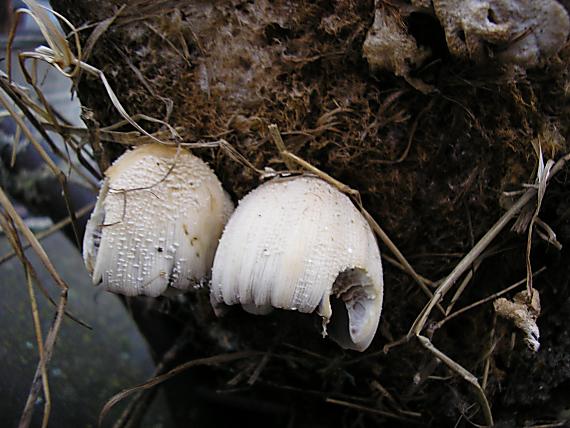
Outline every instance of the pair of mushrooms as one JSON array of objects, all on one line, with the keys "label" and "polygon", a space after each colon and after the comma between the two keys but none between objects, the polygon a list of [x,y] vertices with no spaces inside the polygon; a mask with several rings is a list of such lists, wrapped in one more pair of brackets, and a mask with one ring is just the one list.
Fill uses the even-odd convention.
[{"label": "pair of mushrooms", "polygon": [[[201,286],[211,275],[210,296],[216,313],[225,305],[240,304],[247,312],[265,315],[275,308],[311,313],[316,311],[323,319],[324,335],[331,320],[330,336],[343,347],[363,351],[369,346],[377,330],[383,299],[383,280],[380,253],[374,236],[367,222],[346,195],[319,178],[308,176],[272,179],[243,197],[235,211],[232,201],[211,169],[201,160],[185,150],[151,143],[126,152],[108,169],[96,206],[87,226],[83,249],[85,263],[96,284],[101,284],[106,290],[120,294],[158,296],[174,289],[182,291]],[[335,307],[334,320],[330,296],[345,304]]]}]

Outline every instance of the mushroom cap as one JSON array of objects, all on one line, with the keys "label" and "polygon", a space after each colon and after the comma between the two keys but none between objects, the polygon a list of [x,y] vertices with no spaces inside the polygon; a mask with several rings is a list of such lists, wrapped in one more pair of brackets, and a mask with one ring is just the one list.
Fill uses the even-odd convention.
[{"label": "mushroom cap", "polygon": [[[214,306],[241,304],[246,311],[261,314],[268,313],[272,307],[309,313],[316,311],[322,317],[324,327],[332,320],[331,337],[343,347],[362,351],[369,346],[377,329],[383,300],[383,276],[379,249],[373,233],[365,219],[346,195],[321,179],[309,175],[291,178],[272,180],[255,189],[242,200],[226,226],[215,256],[212,276],[211,299]],[[331,294],[344,304],[332,309],[330,300]]]},{"label": "mushroom cap", "polygon": [[124,295],[146,295],[155,297],[164,293],[170,287],[182,290],[198,285],[209,275],[215,251],[223,228],[233,209],[233,204],[212,170],[201,160],[186,150],[158,144],[147,144],[127,152],[117,159],[108,170],[94,210],[87,225],[83,248],[84,261],[95,285],[101,283],[106,290]]}]

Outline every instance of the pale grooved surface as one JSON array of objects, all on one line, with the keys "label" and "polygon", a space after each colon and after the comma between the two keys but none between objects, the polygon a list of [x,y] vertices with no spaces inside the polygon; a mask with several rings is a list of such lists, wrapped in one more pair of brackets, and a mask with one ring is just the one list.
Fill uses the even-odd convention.
[{"label": "pale grooved surface", "polygon": [[[121,156],[106,173],[106,179],[94,212],[87,227],[84,245],[84,256],[87,266],[93,270],[94,283],[101,283],[107,290],[121,294],[158,296],[164,292],[169,285],[184,290],[198,283],[209,274],[215,250],[222,230],[233,208],[231,201],[212,171],[203,161],[184,150],[180,150],[174,168],[168,173],[175,161],[176,149],[152,144],[140,147]],[[98,253],[93,246],[94,238],[99,232],[102,237]]]},{"label": "pale grooved surface", "polygon": [[331,316],[329,297],[333,285],[339,273],[351,268],[360,268],[366,271],[372,283],[373,295],[369,295],[369,300],[374,300],[374,332],[381,312],[383,284],[380,255],[375,238],[368,224],[349,199],[335,188],[320,179],[309,177],[298,177],[290,179],[277,179],[264,184],[250,193],[242,200],[226,226],[215,257],[212,278],[212,299],[215,303],[242,304],[255,311],[262,312],[269,307],[288,309],[309,313],[317,310],[327,321]]}]

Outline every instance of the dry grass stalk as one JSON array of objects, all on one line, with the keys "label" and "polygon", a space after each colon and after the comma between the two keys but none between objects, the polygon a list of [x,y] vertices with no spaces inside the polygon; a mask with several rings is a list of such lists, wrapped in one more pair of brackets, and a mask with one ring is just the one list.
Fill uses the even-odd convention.
[{"label": "dry grass stalk", "polygon": [[[433,309],[441,300],[461,276],[465,272],[470,268],[475,261],[505,227],[538,193],[538,189],[534,188],[529,188],[517,201],[493,226],[477,243],[465,257],[461,260],[447,277],[438,287],[433,297],[417,317],[409,331],[406,340],[420,333],[424,328]],[[558,160],[550,170],[549,179],[564,168],[567,161],[570,160],[570,154],[567,154]],[[545,187],[548,180],[545,181]]]},{"label": "dry grass stalk", "polygon": [[[40,241],[48,237],[61,230],[72,222],[71,218],[68,217],[54,224],[47,229],[36,234],[36,238]],[[81,217],[89,213],[94,207],[94,203],[87,205],[80,209],[75,212],[76,217]],[[1,256],[0,257],[0,266],[18,254],[14,248],[11,251]],[[27,243],[22,245],[22,249],[25,250],[29,248],[31,244]]]},{"label": "dry grass stalk", "polygon": [[399,421],[411,424],[421,424],[421,422],[417,420],[407,417],[402,416],[395,413],[366,406],[341,400],[331,398],[327,398],[325,402],[345,407],[354,409],[362,412],[374,414],[382,416],[391,419],[399,420]]},{"label": "dry grass stalk", "polygon": [[[359,192],[353,189],[320,170],[308,162],[287,150],[276,125],[272,124],[269,128],[272,138],[289,170],[294,170],[294,166],[293,162],[299,165],[303,168],[316,175],[336,187],[342,192],[352,197],[353,199],[373,230],[389,249],[403,267],[403,270],[410,274],[423,291],[430,299],[434,296],[427,286],[426,283],[431,283],[429,280],[426,282],[413,268],[401,252],[389,237],[374,219],[366,210],[363,205]],[[438,304],[439,310],[444,314],[444,309]]]},{"label": "dry grass stalk", "polygon": [[[511,291],[522,285],[528,283],[526,278],[513,284],[498,292],[463,307],[448,315],[443,319],[435,324],[431,329],[432,332],[434,332],[443,326],[444,324],[462,314],[483,304],[491,301],[506,294]],[[547,269],[544,266],[532,274],[535,277]]]},{"label": "dry grass stalk", "polygon": [[[41,329],[41,325],[37,302],[33,286],[33,278],[37,276],[33,270],[31,263],[27,260],[23,260],[27,287],[30,302],[34,331],[36,339],[40,361],[44,360],[45,350],[44,352],[43,335]],[[23,259],[23,249],[17,233],[11,221],[4,216],[0,216],[0,224],[5,232],[10,243],[13,247],[18,249],[18,255]],[[51,398],[46,367],[40,367],[44,397],[45,401],[44,406],[44,412],[42,420],[42,428],[46,427],[48,422],[51,408]]]},{"label": "dry grass stalk", "polygon": [[492,414],[488,400],[476,377],[463,367],[434,346],[429,339],[420,335],[416,335],[421,345],[466,381],[474,387],[484,415],[485,420],[488,426],[493,426],[494,423]]},{"label": "dry grass stalk", "polygon": [[179,374],[191,368],[199,366],[211,366],[254,357],[262,356],[263,352],[250,351],[246,352],[240,352],[223,354],[209,357],[192,360],[180,365],[173,369],[161,375],[152,378],[144,383],[122,391],[110,398],[104,406],[99,416],[99,426],[101,426],[105,417],[114,406],[125,398],[138,391],[150,389]]},{"label": "dry grass stalk", "polygon": [[[72,221],[71,224],[73,229],[77,244],[80,245],[79,233],[76,224],[76,219],[69,195],[66,175],[59,168],[47,153],[20,116],[18,114],[9,101],[0,92],[0,102],[11,115],[28,140],[30,141],[45,163],[57,178],[62,188],[65,202]],[[28,110],[24,108],[24,112],[40,133],[48,141],[52,141],[47,133]],[[0,84],[5,84],[1,78],[0,79]],[[12,98],[13,100],[17,102],[17,98]],[[5,87],[1,88],[6,90]],[[56,145],[52,143],[54,147]]]},{"label": "dry grass stalk", "polygon": [[[47,384],[47,376],[46,368],[51,358],[56,340],[63,318],[67,301],[68,286],[60,276],[39,242],[18,214],[4,192],[0,188],[0,205],[2,206],[9,221],[14,223],[19,230],[28,241],[55,282],[60,289],[60,294],[55,317],[47,334],[43,344],[43,351],[40,351],[40,359],[33,380],[31,388],[19,425],[20,428],[24,428],[30,425],[34,406],[41,386],[43,385],[46,396],[46,404],[49,397],[49,390]],[[45,410],[48,414],[44,413],[44,417],[43,426],[47,426],[47,419],[49,416],[49,405]],[[32,303],[32,308],[35,308],[35,297]],[[45,374],[46,384],[42,383]],[[29,275],[29,268],[26,268],[27,275]],[[20,248],[21,254],[24,251]]]},{"label": "dry grass stalk", "polygon": [[[32,52],[26,52],[19,54],[20,66],[25,75],[28,82],[36,91],[41,100],[45,100],[27,70],[25,63],[29,59],[45,61],[53,66],[64,75],[72,79],[79,75],[79,71],[84,71],[99,78],[115,108],[124,119],[137,130],[146,136],[159,143],[165,143],[163,141],[148,132],[137,123],[127,112],[120,102],[104,73],[100,70],[82,61],[82,50],[77,29],[63,16],[52,10],[43,7],[34,0],[26,0],[25,2],[29,9],[17,9],[16,14],[16,22],[9,34],[7,46],[7,65],[8,77],[11,81],[11,49],[19,16],[26,13],[36,22],[49,46],[41,46]],[[54,14],[69,28],[74,39],[75,55],[69,45],[66,37],[52,22],[46,11]],[[165,126],[170,132],[173,140],[179,140],[180,136],[167,122],[144,115],[140,115],[142,119]],[[57,123],[53,115],[51,123]]]},{"label": "dry grass stalk", "polygon": [[[531,201],[534,196],[538,195],[537,207],[529,228],[529,249],[532,225],[537,218],[549,178],[561,170],[570,158],[570,153],[555,162],[551,160],[544,166],[540,151],[539,164],[538,187],[527,190],[519,200],[513,205],[456,266],[446,279],[440,284],[433,295],[426,285],[389,238],[363,206],[358,192],[335,179],[287,150],[276,126],[271,124],[270,132],[275,143],[288,168],[293,169],[290,160],[334,185],[340,190],[353,197],[373,229],[389,248],[406,270],[422,288],[431,299],[416,319],[407,336],[398,341],[394,345],[408,341],[412,336],[416,336],[424,348],[431,352],[465,380],[474,386],[483,411],[486,422],[489,426],[493,426],[493,419],[489,404],[484,391],[478,383],[477,378],[441,351],[434,347],[430,340],[420,334],[423,329],[432,310],[437,307],[444,315],[448,315],[457,300],[470,281],[472,274],[468,275],[446,311],[440,305],[441,300],[463,273],[473,266],[483,253],[511,219],[517,214]],[[517,283],[503,291],[473,304],[444,319],[439,327],[446,321],[468,310],[509,291],[521,284]],[[530,270],[530,280],[528,273],[526,281],[527,285],[532,283],[533,272]],[[527,266],[530,266],[530,255],[527,249]]]}]

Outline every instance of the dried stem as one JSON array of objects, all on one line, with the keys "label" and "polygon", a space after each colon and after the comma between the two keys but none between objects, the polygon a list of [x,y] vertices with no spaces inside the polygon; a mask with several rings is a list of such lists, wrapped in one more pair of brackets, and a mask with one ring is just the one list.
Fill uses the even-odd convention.
[{"label": "dried stem", "polygon": [[[52,226],[45,230],[36,234],[36,238],[40,241],[52,235],[71,223],[71,218],[67,217],[52,225]],[[90,212],[93,208],[95,204],[91,203],[76,211],[75,215],[79,218]],[[12,249],[11,251],[1,256],[0,257],[0,265],[1,265],[17,255],[16,250]],[[21,246],[24,251],[29,248],[31,244],[28,243]]]},{"label": "dried stem", "polygon": [[489,336],[489,347],[484,359],[485,361],[481,386],[484,391],[487,389],[490,368],[491,362],[491,357],[493,353],[495,346],[495,339],[496,327],[497,315],[495,311],[493,314],[492,325],[491,330]]},{"label": "dried stem", "polygon": [[[287,151],[280,136],[276,125],[269,125],[270,131],[276,134],[274,137],[277,147],[281,150],[280,154],[285,159],[289,159],[314,174],[336,187],[342,192],[353,197],[357,205],[372,229],[394,255],[403,267],[406,272],[413,278],[423,291],[430,299],[433,298],[433,294],[421,277],[417,273],[398,248],[370,214],[366,210],[363,206],[359,191],[353,189],[312,165],[303,159]],[[438,302],[436,305],[443,315],[445,312],[441,305]]]},{"label": "dried stem", "polygon": [[68,286],[60,276],[37,239],[16,211],[14,207],[0,187],[0,204],[4,209],[9,220],[14,223],[28,241],[40,260],[54,280],[56,284],[60,289],[60,296],[56,311],[56,315],[48,332],[43,347],[44,351],[40,358],[32,383],[29,395],[19,423],[19,428],[26,428],[30,426],[34,406],[42,383],[42,374],[46,372],[46,368],[51,358],[56,340],[65,312],[67,301]]},{"label": "dried stem", "polygon": [[476,377],[463,367],[434,346],[428,338],[418,335],[417,337],[421,345],[466,381],[474,387],[480,404],[483,411],[484,417],[487,424],[490,428],[494,425],[492,413],[487,398]]},{"label": "dried stem", "polygon": [[104,419],[110,410],[119,402],[130,395],[141,390],[147,390],[191,368],[198,366],[207,366],[220,364],[237,360],[249,358],[264,355],[263,353],[252,351],[240,352],[224,354],[203,358],[192,360],[180,365],[164,374],[152,378],[144,383],[128,389],[124,390],[117,394],[107,401],[100,413],[98,425],[101,426]]},{"label": "dried stem", "polygon": [[[524,284],[528,281],[525,278],[498,292],[477,301],[462,308],[447,316],[432,327],[432,332],[442,327],[445,323],[454,318],[476,307],[493,300],[499,297]],[[541,273],[547,268],[543,267],[533,274],[533,276],[539,275]]]},{"label": "dried stem", "polygon": [[420,424],[420,422],[416,420],[404,417],[400,415],[390,412],[383,410],[365,406],[358,404],[336,399],[331,398],[327,398],[325,402],[349,408],[362,412],[370,413],[375,414],[388,418],[397,420],[408,423],[415,424]]},{"label": "dried stem", "polygon": [[[77,245],[80,247],[81,245],[80,235],[77,226],[77,221],[71,201],[67,184],[67,178],[50,157],[23,121],[23,120],[12,107],[8,101],[3,96],[0,92],[0,102],[11,115],[26,137],[32,144],[39,154],[44,162],[46,163],[58,180],[63,190],[63,195],[70,218]],[[52,141],[47,133],[31,113],[24,107],[23,112],[31,122],[35,125],[38,130],[47,141]],[[18,103],[18,97],[11,98]],[[4,84],[3,80],[0,78],[0,84]],[[6,90],[4,85],[2,89]],[[52,143],[53,147],[56,145]]]}]

